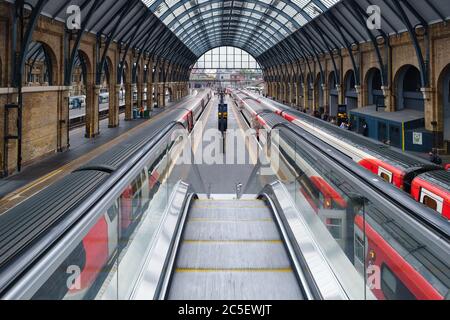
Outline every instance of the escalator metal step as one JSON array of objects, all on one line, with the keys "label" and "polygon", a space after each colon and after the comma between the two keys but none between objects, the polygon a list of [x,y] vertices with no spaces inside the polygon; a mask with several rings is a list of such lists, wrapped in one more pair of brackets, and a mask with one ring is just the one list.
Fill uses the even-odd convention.
[{"label": "escalator metal step", "polygon": [[227,271],[220,272],[196,271],[176,272],[174,276],[172,287],[169,296],[169,300],[299,300],[303,298],[294,273],[288,270],[274,270],[271,272],[266,271],[260,272],[251,271],[247,272],[237,271],[233,272]]},{"label": "escalator metal step", "polygon": [[168,298],[179,300],[254,300],[303,299],[302,292],[299,286],[284,244],[274,220],[272,214],[263,201],[252,200],[238,201],[229,200],[225,201],[196,201],[191,209],[184,229],[183,238],[178,251],[175,267]]},{"label": "escalator metal step", "polygon": [[279,234],[274,222],[266,220],[240,221],[214,220],[216,221],[207,220],[203,221],[192,221],[187,223],[185,229],[185,240],[232,240],[270,240],[279,239]]},{"label": "escalator metal step", "polygon": [[178,259],[177,267],[183,269],[279,269],[291,269],[290,262],[285,250],[284,245],[279,239],[275,241],[249,242],[194,242],[196,241],[182,243],[181,250]]}]

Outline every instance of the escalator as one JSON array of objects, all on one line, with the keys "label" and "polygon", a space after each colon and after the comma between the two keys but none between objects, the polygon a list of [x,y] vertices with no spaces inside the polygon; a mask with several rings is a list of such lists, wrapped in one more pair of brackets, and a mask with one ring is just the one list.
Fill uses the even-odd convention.
[{"label": "escalator", "polygon": [[160,299],[177,300],[300,300],[307,299],[309,294],[303,279],[300,268],[296,267],[295,255],[291,249],[275,210],[268,207],[263,200],[194,200],[180,228],[172,254],[172,260],[167,269],[166,284],[160,295]]}]

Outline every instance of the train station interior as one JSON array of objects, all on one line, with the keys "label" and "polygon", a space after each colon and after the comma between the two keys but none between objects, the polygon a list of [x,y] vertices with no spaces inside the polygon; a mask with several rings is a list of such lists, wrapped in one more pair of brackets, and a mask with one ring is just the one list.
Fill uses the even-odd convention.
[{"label": "train station interior", "polygon": [[0,300],[248,300],[252,301],[317,300],[450,300],[450,1],[446,0],[222,0],[0,0]]}]

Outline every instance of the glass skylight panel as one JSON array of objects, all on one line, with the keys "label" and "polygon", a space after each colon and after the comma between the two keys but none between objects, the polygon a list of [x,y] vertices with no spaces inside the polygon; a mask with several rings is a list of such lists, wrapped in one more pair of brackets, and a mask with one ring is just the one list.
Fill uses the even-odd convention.
[{"label": "glass skylight panel", "polygon": [[256,8],[255,7],[256,4],[252,2],[245,2],[245,7],[252,10]]},{"label": "glass skylight panel", "polygon": [[[282,40],[300,27],[308,23],[307,17],[315,18],[321,14],[323,8],[330,8],[342,0],[261,0],[257,1],[231,0],[213,2],[209,0],[141,0],[148,7],[181,39],[187,42],[193,52],[198,52],[211,45],[220,45],[222,41],[243,45],[247,42],[250,49],[253,43],[255,52],[261,53],[274,44]],[[239,34],[240,29],[244,29],[249,32]],[[226,31],[219,33],[222,28]],[[207,42],[204,37],[209,38]]]},{"label": "glass skylight panel", "polygon": [[311,2],[311,0],[292,0],[292,2],[299,6],[301,8],[303,8]]},{"label": "glass skylight panel", "polygon": [[318,16],[323,13],[321,9],[316,5],[312,2],[311,3],[307,5],[304,9],[304,10],[310,17],[314,18]]},{"label": "glass skylight panel", "polygon": [[341,1],[342,0],[321,0],[321,1],[327,8],[331,8],[333,6],[337,3]]},{"label": "glass skylight panel", "polygon": [[166,16],[168,17],[163,21],[166,25],[172,22],[176,17],[172,14],[168,15],[170,16]]},{"label": "glass skylight panel", "polygon": [[290,6],[286,6],[282,11],[289,15],[291,17],[295,16],[298,12],[294,7]]},{"label": "glass skylight panel", "polygon": [[278,21],[282,23],[280,24],[284,24],[283,25],[288,23],[288,21],[284,16],[280,15],[277,17],[277,19]]},{"label": "glass skylight panel", "polygon": [[189,19],[190,19],[189,15],[184,15],[183,17],[179,19],[179,21],[182,25],[183,24]]},{"label": "glass skylight panel", "polygon": [[185,12],[186,10],[187,9],[183,6],[181,6],[177,8],[173,11],[173,13],[176,17],[177,16]]},{"label": "glass skylight panel", "polygon": [[152,6],[157,0],[142,0],[143,3],[148,7]]},{"label": "glass skylight panel", "polygon": [[305,17],[301,14],[297,14],[294,18],[294,19],[298,24],[302,26],[308,23],[308,22]]},{"label": "glass skylight panel", "polygon": [[287,6],[285,2],[279,2],[276,6],[276,8],[280,10],[281,11],[283,11]]}]

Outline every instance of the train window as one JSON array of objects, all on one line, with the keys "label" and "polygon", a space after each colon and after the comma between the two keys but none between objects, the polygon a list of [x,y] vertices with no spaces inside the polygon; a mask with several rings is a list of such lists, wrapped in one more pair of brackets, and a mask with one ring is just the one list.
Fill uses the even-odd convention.
[{"label": "train window", "polygon": [[355,235],[355,257],[358,261],[360,264],[364,265],[365,257],[364,241],[363,240],[359,235]]},{"label": "train window", "polygon": [[342,220],[340,219],[327,219],[327,227],[334,239],[339,240],[343,238],[342,233]]},{"label": "train window", "polygon": [[424,198],[423,203],[427,206],[437,211],[437,207],[438,205],[437,201],[436,201],[433,199],[427,196],[424,196]]},{"label": "train window", "polygon": [[107,213],[109,217],[110,221],[114,221],[117,216],[118,216],[119,212],[118,204],[116,202],[111,208],[107,210]]},{"label": "train window", "polygon": [[354,248],[354,264],[358,272],[362,275],[365,273],[365,244],[363,239],[357,231],[355,229]]},{"label": "train window", "polygon": [[421,194],[420,202],[432,209],[442,214],[443,210],[443,198],[440,197],[425,189],[422,189]]},{"label": "train window", "polygon": [[381,288],[386,299],[391,300],[416,300],[415,296],[411,292],[396,275],[392,272],[390,268],[383,264],[382,269]]},{"label": "train window", "polygon": [[389,171],[381,167],[379,167],[378,175],[382,178],[389,183],[392,183],[393,181],[393,174]]}]

